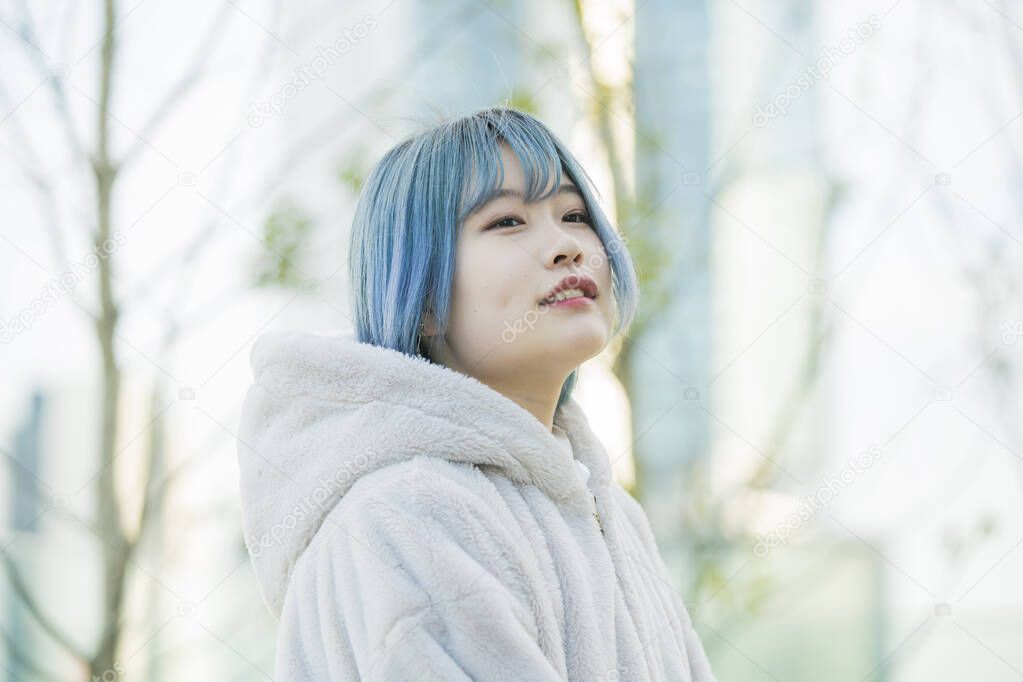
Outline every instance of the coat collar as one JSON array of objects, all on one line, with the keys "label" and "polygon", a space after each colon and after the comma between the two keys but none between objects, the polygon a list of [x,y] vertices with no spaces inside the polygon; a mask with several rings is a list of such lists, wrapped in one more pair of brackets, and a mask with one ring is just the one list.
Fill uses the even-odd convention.
[{"label": "coat collar", "polygon": [[[479,380],[423,358],[360,342],[348,334],[326,335],[275,330],[258,337],[249,354],[255,382],[246,394],[239,429],[239,456],[243,517],[250,553],[271,550],[255,562],[264,584],[279,582],[333,507],[362,475],[424,454],[495,471],[516,482],[535,486],[560,505],[588,513],[592,501],[572,455],[590,470],[589,489],[608,488],[612,479],[608,456],[577,403],[570,398],[556,410],[553,421],[570,438],[571,454],[534,415]],[[297,517],[295,530],[273,540],[274,529],[284,518]]]},{"label": "coat collar", "polygon": [[[556,438],[535,416],[507,397],[474,378],[421,357],[406,355],[391,349],[356,341],[352,335],[326,335],[281,331],[262,334],[249,354],[257,383],[270,390],[297,400],[322,400],[323,410],[332,402],[337,405],[334,428],[346,430],[374,423],[372,439],[376,452],[388,452],[389,458],[422,454],[493,467],[515,481],[535,485],[557,501],[567,501],[580,493],[574,462],[564,456]],[[568,434],[575,455],[592,470],[596,480],[609,481],[610,472],[606,453],[593,435],[579,405],[571,398],[556,410],[553,422]],[[386,428],[396,421],[415,428],[406,429]]]}]

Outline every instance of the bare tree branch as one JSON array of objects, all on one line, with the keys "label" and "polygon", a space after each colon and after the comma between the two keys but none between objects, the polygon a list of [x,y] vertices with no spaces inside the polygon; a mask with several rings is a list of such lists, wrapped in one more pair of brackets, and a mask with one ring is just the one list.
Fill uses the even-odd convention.
[{"label": "bare tree branch", "polygon": [[[13,154],[9,157],[17,164],[22,174],[30,180],[32,187],[36,190],[41,212],[45,215],[44,226],[50,234],[55,266],[58,271],[66,259],[67,253],[56,214],[57,201],[52,183],[42,171],[44,164],[31,144],[30,137],[21,124],[21,118],[12,112],[4,122],[13,128],[11,137],[21,149],[20,153]],[[14,102],[2,83],[0,83],[0,101]]]},{"label": "bare tree branch", "polygon": [[[76,129],[71,115],[66,92],[61,79],[54,77],[53,69],[56,65],[48,63],[42,54],[36,50],[29,50],[28,54],[36,64],[41,75],[47,78],[49,86],[54,95],[60,120],[69,145],[75,154],[73,158],[80,159],[88,158],[84,146]],[[38,40],[27,4],[23,0],[19,0],[18,4],[21,17],[21,27],[18,33],[31,44],[38,44]]]},{"label": "bare tree branch", "polygon": [[124,155],[118,165],[122,167],[131,163],[141,150],[147,146],[146,140],[152,139],[155,133],[163,123],[185,100],[189,91],[199,81],[207,66],[212,54],[222,37],[228,13],[232,11],[231,3],[225,3],[218,14],[210,23],[204,36],[190,61],[190,66],[185,73],[165,95],[159,104],[155,107],[152,117],[142,126],[140,134],[136,138],[135,142]]},{"label": "bare tree branch", "polygon": [[[365,97],[359,105],[359,110],[372,110],[389,97],[402,92],[401,86],[432,56],[446,47],[447,41],[435,39],[440,31],[430,29],[422,32],[423,39],[410,53],[404,64],[389,77],[380,79],[381,86]],[[325,117],[322,123],[314,127],[286,152],[280,161],[274,162],[273,167],[277,169],[286,169],[291,172],[300,167],[301,161],[309,158],[311,153],[322,148],[324,139],[330,139],[336,136],[339,125],[349,124],[352,118],[351,106],[344,104]],[[485,10],[485,4],[478,2],[457,4],[456,10],[436,22],[436,27],[443,27],[463,25]],[[272,192],[287,176],[279,171],[255,191],[244,196],[241,202],[229,210],[232,214],[238,206],[250,207],[271,196]]]}]

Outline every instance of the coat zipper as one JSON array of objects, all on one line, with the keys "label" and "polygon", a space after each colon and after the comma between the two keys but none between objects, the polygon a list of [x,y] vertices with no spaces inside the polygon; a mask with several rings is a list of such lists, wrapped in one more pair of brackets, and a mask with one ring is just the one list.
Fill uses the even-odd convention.
[{"label": "coat zipper", "polygon": [[588,485],[589,477],[589,469],[578,460],[576,460],[576,463],[582,470],[581,474],[583,478],[584,487],[590,495],[593,502],[593,508],[592,515],[596,521],[602,535],[606,537],[605,530],[599,514],[597,501],[596,497]]},{"label": "coat zipper", "polygon": [[591,496],[593,500],[594,504],[594,508],[593,515],[597,522],[599,528],[602,534],[605,535],[604,528],[599,514],[597,510],[597,501],[595,496],[591,491]]}]

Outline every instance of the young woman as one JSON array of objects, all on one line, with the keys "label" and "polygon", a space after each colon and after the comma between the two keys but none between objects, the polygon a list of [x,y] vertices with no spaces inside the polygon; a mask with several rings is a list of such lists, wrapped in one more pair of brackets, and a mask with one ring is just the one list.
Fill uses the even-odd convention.
[{"label": "young woman", "polygon": [[675,591],[641,506],[611,477],[611,461],[571,395],[578,367],[629,326],[637,305],[637,281],[625,247],[595,202],[590,179],[562,143],[538,120],[522,112],[498,106],[423,131],[391,149],[373,170],[361,192],[351,238],[351,294],[354,305],[354,336],[272,332],[259,337],[250,354],[255,380],[244,401],[239,450],[246,541],[267,605],[279,621],[276,680],[715,680],[681,596]]}]

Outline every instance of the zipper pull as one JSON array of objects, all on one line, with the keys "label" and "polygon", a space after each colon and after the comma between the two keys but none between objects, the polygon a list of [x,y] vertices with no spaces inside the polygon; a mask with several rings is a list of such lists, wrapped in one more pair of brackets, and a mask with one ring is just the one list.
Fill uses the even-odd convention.
[{"label": "zipper pull", "polygon": [[597,511],[597,504],[595,496],[591,495],[594,501],[594,510],[593,515],[595,518],[603,536],[605,533],[604,528],[598,512]]},{"label": "zipper pull", "polygon": [[593,499],[593,510],[592,514],[596,520],[603,536],[604,533],[604,528],[597,509],[597,503],[596,498],[589,489],[588,484],[590,476],[590,470],[581,461],[575,460],[579,472],[580,478],[591,494],[591,498]]}]

